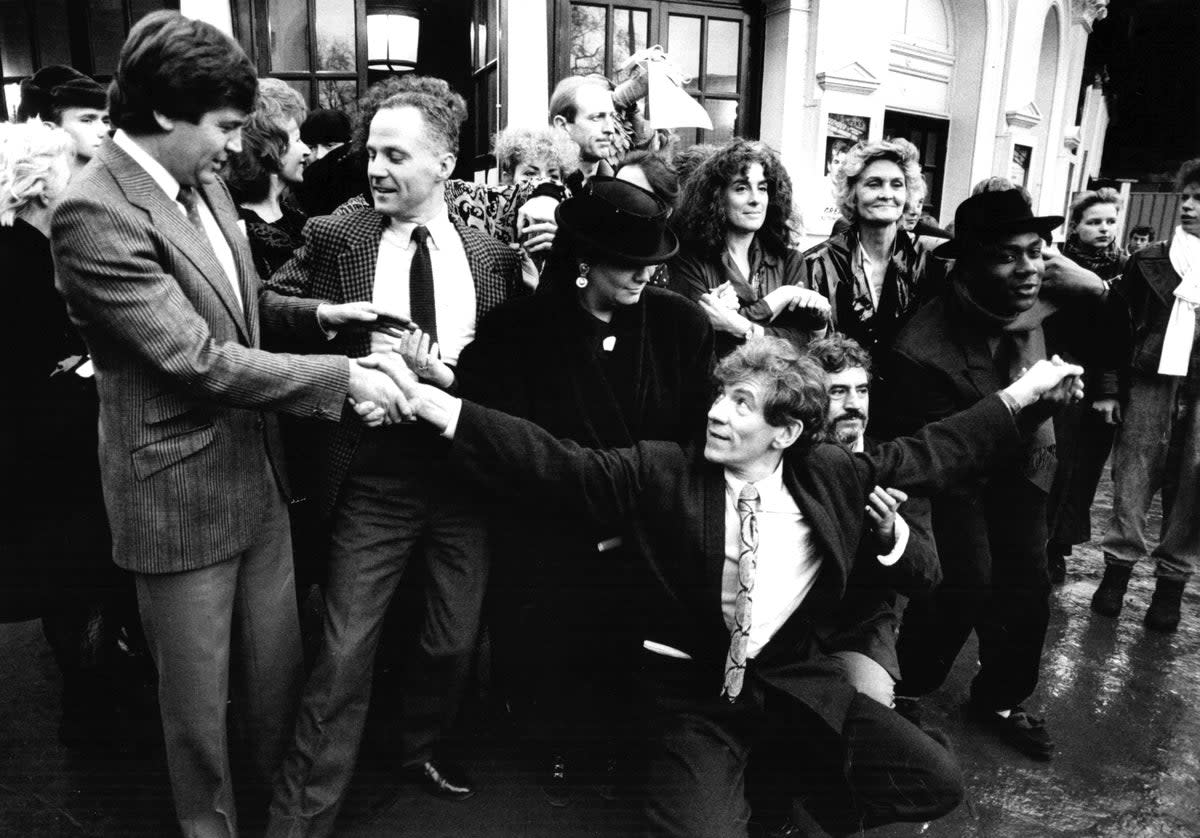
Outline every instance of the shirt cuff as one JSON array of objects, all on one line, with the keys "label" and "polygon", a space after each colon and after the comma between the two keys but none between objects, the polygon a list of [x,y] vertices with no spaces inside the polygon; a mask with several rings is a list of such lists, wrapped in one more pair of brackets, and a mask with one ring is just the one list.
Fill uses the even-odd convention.
[{"label": "shirt cuff", "polygon": [[462,409],[462,400],[458,398],[452,398],[446,408],[447,414],[447,421],[446,426],[441,433],[443,437],[451,440],[454,438]]},{"label": "shirt cuff", "polygon": [[906,550],[910,535],[909,525],[901,515],[897,514],[895,520],[895,544],[892,550],[886,555],[878,555],[878,561],[884,566],[892,566],[898,561]]},{"label": "shirt cuff", "polygon": [[314,313],[318,328],[324,335],[326,340],[329,341],[336,338],[338,333],[337,329],[331,329],[326,327],[322,322],[319,313]]},{"label": "shirt cuff", "polygon": [[1021,412],[1021,408],[1014,397],[1003,390],[1001,390],[997,393],[1003,402],[1008,408],[1011,414],[1015,417]]}]

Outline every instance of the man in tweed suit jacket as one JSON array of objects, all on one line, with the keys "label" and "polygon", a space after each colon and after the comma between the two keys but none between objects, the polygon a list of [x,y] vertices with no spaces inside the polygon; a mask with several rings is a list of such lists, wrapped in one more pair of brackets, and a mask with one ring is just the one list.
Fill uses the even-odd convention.
[{"label": "man in tweed suit jacket", "polygon": [[[366,717],[375,653],[387,608],[409,558],[418,547],[428,569],[419,650],[402,692],[402,763],[405,773],[434,795],[460,800],[474,793],[469,781],[434,758],[434,746],[455,715],[476,641],[487,570],[483,515],[445,469],[446,442],[424,424],[366,430],[349,418],[333,430],[322,456],[322,499],[332,518],[323,642],[304,692],[294,740],[276,785],[268,836],[330,835],[354,767]],[[294,258],[269,281],[266,300],[314,298],[345,304],[368,300],[404,315],[426,332],[436,330],[440,355],[419,332],[410,334],[399,348],[430,382],[453,387],[453,361],[474,335],[476,321],[504,299],[522,291],[518,260],[511,249],[449,216],[443,188],[454,167],[465,103],[443,80],[407,76],[402,91],[385,101],[371,122],[366,152],[374,205],[309,221]],[[328,347],[355,358],[389,348],[387,336],[340,332],[311,345],[319,352]],[[432,306],[423,306],[419,288],[432,286]]]},{"label": "man in tweed suit jacket", "polygon": [[[347,399],[386,400],[399,394],[387,377],[336,356],[275,355],[258,349],[260,332],[286,328],[319,334],[317,305],[302,301],[259,314],[257,276],[229,194],[214,172],[229,152],[240,148],[240,126],[253,105],[257,84],[253,67],[237,45],[211,26],[164,11],[145,17],[129,34],[110,93],[112,123],[120,128],[76,179],[54,216],[52,239],[60,289],[92,355],[100,403],[100,464],[116,564],[135,573],[140,611],[156,664],[168,764],[180,826],[187,836],[232,836],[238,834],[225,731],[232,634],[238,633],[239,712],[244,711],[261,780],[270,780],[287,743],[302,671],[280,442],[274,411],[337,420]],[[367,318],[361,307],[324,308],[326,327],[344,322],[347,310]]]}]

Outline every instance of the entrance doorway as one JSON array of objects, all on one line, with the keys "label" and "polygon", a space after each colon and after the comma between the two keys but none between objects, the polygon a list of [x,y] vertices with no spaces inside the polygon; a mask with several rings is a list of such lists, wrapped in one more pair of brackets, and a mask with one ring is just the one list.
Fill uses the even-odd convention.
[{"label": "entrance doorway", "polygon": [[942,193],[946,156],[946,148],[949,130],[949,120],[888,110],[884,114],[883,136],[907,139],[915,145],[920,153],[920,163],[927,187],[923,210],[940,219]]}]

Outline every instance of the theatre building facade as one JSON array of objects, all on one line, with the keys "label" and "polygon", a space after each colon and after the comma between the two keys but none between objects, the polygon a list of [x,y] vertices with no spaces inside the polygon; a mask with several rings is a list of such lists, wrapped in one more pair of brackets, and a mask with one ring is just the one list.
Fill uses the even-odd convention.
[{"label": "theatre building facade", "polygon": [[6,114],[16,109],[19,78],[48,63],[69,63],[102,79],[112,74],[120,44],[131,23],[147,11],[168,6],[214,23],[240,40],[262,74],[286,79],[315,106],[347,106],[373,81],[390,73],[419,72],[445,77],[469,99],[471,120],[460,157],[460,176],[488,177],[490,137],[505,124],[544,125],[547,95],[557,80],[571,73],[617,73],[630,53],[659,43],[691,79],[686,88],[710,113],[712,130],[687,129],[684,141],[718,142],[735,135],[760,138],[780,150],[792,174],[807,233],[824,236],[833,218],[827,174],[846,146],[861,138],[906,137],[919,147],[929,189],[926,209],[945,223],[977,180],[999,173],[1031,189],[1038,213],[1062,213],[1071,195],[1099,173],[1107,117],[1101,92],[1082,79],[1087,37],[1106,11],[1107,0],[626,0],[187,0],[0,0],[0,58]]}]

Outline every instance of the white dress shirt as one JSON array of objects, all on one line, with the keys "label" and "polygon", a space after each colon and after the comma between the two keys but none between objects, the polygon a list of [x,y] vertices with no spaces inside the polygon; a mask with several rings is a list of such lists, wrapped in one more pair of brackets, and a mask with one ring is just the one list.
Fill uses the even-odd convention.
[{"label": "white dress shirt", "polygon": [[[437,335],[443,361],[455,364],[463,348],[473,340],[476,326],[476,292],[465,250],[460,235],[450,220],[444,205],[441,210],[423,225],[429,230],[428,243],[433,277]],[[411,235],[418,223],[392,220],[382,234],[376,266],[372,300],[375,304],[404,317],[410,316],[409,272],[415,248]]]},{"label": "white dress shirt", "polygon": [[[203,226],[213,252],[231,287],[235,298],[244,311],[244,301],[242,297],[237,266],[232,250],[211,210],[202,196],[198,195],[197,208]],[[187,219],[187,209],[178,199],[181,185],[156,159],[120,128],[113,136],[113,141],[144,169],[147,173]]]},{"label": "white dress shirt", "polygon": [[[800,509],[782,482],[782,461],[772,474],[754,484],[759,493],[760,508],[757,514],[758,544],[754,585],[751,595],[751,626],[746,656],[752,660],[799,606],[814,584],[823,561],[813,548],[811,531]],[[735,600],[739,587],[740,519],[736,502],[746,482],[726,471],[725,534],[725,560],[722,583],[722,607],[727,627],[733,630]]]}]

